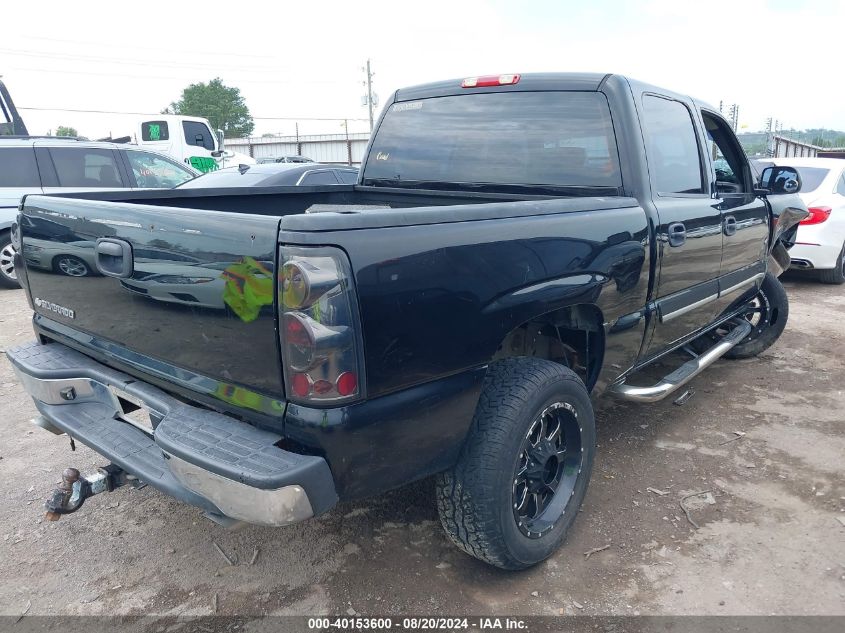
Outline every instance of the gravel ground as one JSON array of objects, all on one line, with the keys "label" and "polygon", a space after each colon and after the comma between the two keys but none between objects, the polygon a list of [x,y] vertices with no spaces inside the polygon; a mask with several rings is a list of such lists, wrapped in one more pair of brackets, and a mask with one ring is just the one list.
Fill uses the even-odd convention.
[{"label": "gravel ground", "polygon": [[[598,404],[599,445],[593,478],[583,510],[564,547],[549,561],[527,572],[502,573],[464,555],[447,542],[435,513],[432,481],[426,481],[367,502],[342,505],[320,519],[281,529],[249,527],[229,532],[152,489],[124,489],[89,500],[81,511],[54,524],[44,520],[43,502],[67,465],[89,472],[104,461],[82,445],[72,454],[66,437],[53,436],[28,424],[36,411],[5,358],[0,359],[0,580],[0,615],[39,614],[188,615],[219,614],[435,614],[742,615],[746,614],[845,615],[845,391],[845,290],[795,278],[785,282],[792,302],[789,324],[779,343],[755,360],[721,361],[692,382],[693,397],[685,404],[630,405],[605,399]],[[31,339],[30,313],[22,290],[0,291],[0,349]],[[697,491],[711,491],[687,502],[698,530],[685,518],[679,499]],[[231,566],[215,548],[215,543],[235,562]]]}]

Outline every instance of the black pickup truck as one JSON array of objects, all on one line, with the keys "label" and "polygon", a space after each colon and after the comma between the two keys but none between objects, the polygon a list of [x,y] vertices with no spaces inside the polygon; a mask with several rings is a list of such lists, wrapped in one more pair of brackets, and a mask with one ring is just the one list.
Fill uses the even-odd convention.
[{"label": "black pickup truck", "polygon": [[[719,357],[752,357],[773,343],[784,329],[789,305],[779,280],[794,226],[806,213],[794,195],[801,182],[790,167],[771,168],[757,179],[727,122],[712,108],[696,100],[614,74],[536,74],[477,77],[398,90],[379,119],[355,186],[161,191],[25,197],[15,237],[23,282],[33,309],[37,341],[6,352],[40,413],[35,423],[88,445],[112,463],[87,477],[70,468],[47,503],[50,519],[76,510],[88,496],[140,481],[194,505],[216,521],[284,525],[324,513],[341,500],[371,496],[435,474],[438,507],[446,533],[466,552],[498,567],[518,570],[544,560],[560,545],[586,494],[596,447],[592,399],[602,393],[648,403],[669,395]],[[39,249],[61,249],[70,240],[96,273],[73,278],[25,263]],[[690,360],[650,386],[637,376],[642,368],[682,346],[693,351]]]}]

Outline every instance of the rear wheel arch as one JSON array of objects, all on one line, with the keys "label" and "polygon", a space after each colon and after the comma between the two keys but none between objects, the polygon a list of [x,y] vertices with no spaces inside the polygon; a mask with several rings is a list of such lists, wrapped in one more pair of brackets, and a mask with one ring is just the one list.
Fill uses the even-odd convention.
[{"label": "rear wheel arch", "polygon": [[602,311],[594,304],[574,304],[535,316],[526,320],[509,331],[498,346],[489,363],[508,358],[527,357],[553,361],[568,367],[576,373],[588,389],[592,389],[598,378],[603,361],[605,341],[603,325],[604,321]]}]

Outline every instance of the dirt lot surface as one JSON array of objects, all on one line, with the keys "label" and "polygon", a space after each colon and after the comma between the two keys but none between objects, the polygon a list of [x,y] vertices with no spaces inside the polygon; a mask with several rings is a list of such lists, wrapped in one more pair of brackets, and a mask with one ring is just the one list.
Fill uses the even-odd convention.
[{"label": "dirt lot surface", "polygon": [[[212,613],[215,601],[220,614],[570,614],[845,614],[845,290],[800,279],[786,281],[792,304],[789,325],[780,341],[756,360],[722,361],[690,383],[695,395],[681,407],[668,402],[636,406],[603,399],[598,407],[599,445],[592,483],[582,512],[561,552],[537,568],[521,573],[502,573],[462,554],[448,542],[438,523],[430,480],[367,502],[341,505],[323,518],[283,529],[248,527],[230,532],[208,521],[195,509],[180,504],[151,489],[124,489],[89,500],[80,512],[53,524],[44,519],[43,503],[64,468],[72,465],[87,473],[104,461],[82,445],[72,454],[67,438],[51,435],[29,424],[36,411],[5,358],[0,359],[0,615],[37,614],[147,614],[196,615]],[[30,312],[22,291],[0,291],[0,349],[31,340]],[[710,491],[687,501],[693,528],[678,503],[686,494]],[[215,547],[215,543],[234,561],[231,566]]]}]

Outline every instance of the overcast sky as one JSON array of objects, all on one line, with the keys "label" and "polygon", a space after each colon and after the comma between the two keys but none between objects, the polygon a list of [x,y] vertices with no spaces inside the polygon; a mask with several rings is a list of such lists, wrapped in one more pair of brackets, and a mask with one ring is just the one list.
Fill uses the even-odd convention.
[{"label": "overcast sky", "polygon": [[266,2],[262,0],[234,2],[77,2],[39,0],[9,3],[1,10],[5,27],[0,48],[0,73],[20,108],[23,117],[31,133],[43,134],[59,125],[70,125],[88,137],[131,134],[138,116],[74,112],[70,109],[155,114],[177,98],[187,84],[220,76],[226,84],[239,87],[256,121],[256,134],[268,132],[294,133],[294,119],[299,119],[301,133],[341,133],[340,121],[305,121],[309,119],[350,117],[349,131],[366,131],[362,64],[371,58],[375,88],[383,103],[394,89],[417,83],[482,74],[542,71],[586,71],[619,72],[718,104],[739,103],[741,127],[748,132],[762,129],[766,117],[776,117],[787,128],[829,127],[845,130],[842,30],[845,25],[845,3],[841,0],[644,0],[640,2],[597,0],[547,2],[478,0]]}]

